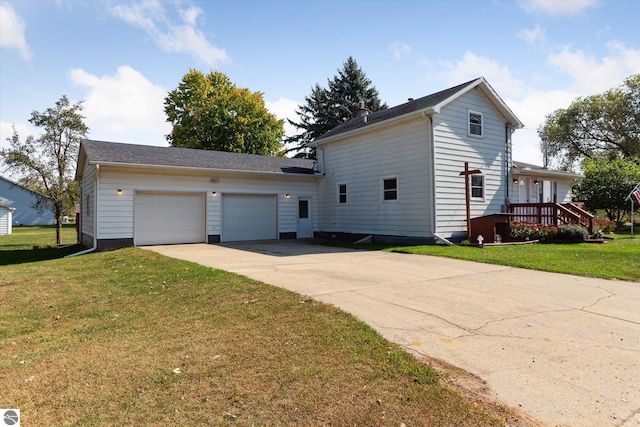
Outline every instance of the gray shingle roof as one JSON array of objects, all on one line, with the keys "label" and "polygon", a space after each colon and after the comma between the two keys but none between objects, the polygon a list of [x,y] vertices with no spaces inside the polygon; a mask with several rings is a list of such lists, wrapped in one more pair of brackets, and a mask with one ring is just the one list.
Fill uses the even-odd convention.
[{"label": "gray shingle roof", "polygon": [[426,96],[421,98],[411,100],[403,104],[387,109],[371,113],[366,116],[366,121],[361,117],[356,117],[336,127],[315,139],[317,141],[349,131],[400,116],[427,108],[435,106],[472,84],[478,81],[478,78],[464,83]]},{"label": "gray shingle roof", "polygon": [[513,160],[512,164],[513,164],[514,173],[528,173],[526,172],[535,173],[540,175],[553,176],[562,176],[570,178],[582,178],[582,175],[570,172],[563,171],[546,168],[545,167],[519,161]]},{"label": "gray shingle roof", "polygon": [[292,174],[313,174],[314,160],[276,157],[248,154],[184,148],[151,146],[89,140],[82,140],[81,147],[90,163],[106,164],[113,164],[178,167],[202,169],[261,172]]}]

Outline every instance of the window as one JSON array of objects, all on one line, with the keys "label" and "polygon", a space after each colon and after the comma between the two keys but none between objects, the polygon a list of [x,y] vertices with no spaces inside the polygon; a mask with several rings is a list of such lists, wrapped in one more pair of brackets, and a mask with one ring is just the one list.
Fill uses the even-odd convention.
[{"label": "window", "polygon": [[309,201],[300,199],[298,202],[298,218],[301,219],[308,219],[309,217]]},{"label": "window", "polygon": [[483,137],[483,132],[482,125],[483,127],[482,118],[482,114],[478,112],[468,111],[468,124],[469,122],[468,134],[472,136]]},{"label": "window", "polygon": [[91,211],[90,206],[91,208],[90,201],[90,195],[87,195],[86,198],[85,215],[85,216],[90,217],[91,215]]},{"label": "window", "polygon": [[347,184],[339,184],[338,187],[338,200],[339,204],[346,204],[347,202]]},{"label": "window", "polygon": [[484,198],[484,175],[471,175],[471,197],[476,198]]},{"label": "window", "polygon": [[392,178],[383,178],[383,200],[387,201],[398,200],[398,187],[397,176]]}]

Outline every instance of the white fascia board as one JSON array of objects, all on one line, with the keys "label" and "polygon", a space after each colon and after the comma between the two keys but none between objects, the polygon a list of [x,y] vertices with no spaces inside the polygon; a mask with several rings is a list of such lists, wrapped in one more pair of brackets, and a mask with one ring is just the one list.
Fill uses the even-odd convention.
[{"label": "white fascia board", "polygon": [[319,141],[311,141],[305,145],[309,147],[317,147],[321,145],[325,145],[327,143],[332,142],[366,131],[392,125],[412,118],[419,115],[425,116],[430,116],[437,112],[431,107],[429,107],[424,109],[418,110],[372,124],[368,124],[364,126],[323,139]]},{"label": "white fascia board", "polygon": [[244,174],[256,176],[263,175],[271,176],[303,178],[311,179],[321,177],[321,175],[317,173],[311,174],[289,174],[280,172],[260,171],[252,171],[232,169],[208,168],[204,168],[177,166],[153,165],[131,163],[111,162],[90,161],[89,164],[94,165],[99,165],[103,167],[126,168],[163,171],[167,170],[174,171],[184,171],[204,173],[219,173]]},{"label": "white fascia board", "polygon": [[585,178],[581,175],[568,172],[549,170],[531,169],[520,169],[514,168],[512,172],[513,175],[539,176],[544,177],[561,177],[565,178],[578,179],[580,180]]},{"label": "white fascia board", "polygon": [[492,102],[509,121],[510,124],[516,128],[523,128],[524,125],[504,102],[494,89],[489,84],[484,77],[480,77],[476,81],[433,107],[436,113],[440,112],[441,108],[475,88],[479,86],[486,96],[490,98]]}]

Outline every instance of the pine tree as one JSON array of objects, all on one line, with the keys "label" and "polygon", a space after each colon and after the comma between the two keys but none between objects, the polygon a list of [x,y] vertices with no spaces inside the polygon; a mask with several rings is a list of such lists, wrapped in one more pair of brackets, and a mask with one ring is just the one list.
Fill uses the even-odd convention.
[{"label": "pine tree", "polygon": [[328,78],[328,88],[323,88],[317,83],[312,87],[311,94],[305,97],[305,105],[300,105],[296,113],[300,121],[289,120],[290,124],[302,130],[301,134],[288,138],[286,142],[298,144],[290,151],[298,151],[297,157],[304,157],[315,158],[315,153],[304,145],[330,130],[354,117],[359,108],[360,102],[364,102],[366,110],[373,112],[388,108],[387,103],[382,103],[377,90],[366,76],[353,57],[349,57],[337,74],[330,81]]}]

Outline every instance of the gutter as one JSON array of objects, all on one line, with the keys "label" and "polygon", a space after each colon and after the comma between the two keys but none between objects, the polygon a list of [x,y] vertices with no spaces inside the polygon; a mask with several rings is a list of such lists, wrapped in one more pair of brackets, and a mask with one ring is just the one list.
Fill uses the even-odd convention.
[{"label": "gutter", "polygon": [[220,169],[195,167],[160,165],[141,164],[137,163],[111,162],[101,162],[99,163],[94,161],[88,163],[91,164],[113,167],[124,168],[128,167],[140,169],[175,170],[181,170],[211,173],[242,173],[252,175],[273,175],[287,177],[294,177],[296,178],[307,177],[311,178],[320,176],[320,174],[304,174],[262,171],[256,171],[232,169]]},{"label": "gutter", "polygon": [[433,221],[432,235],[438,239],[450,244],[447,240],[439,236],[438,237],[436,224],[437,222],[437,210],[436,206],[437,202],[436,183],[436,170],[435,147],[435,134],[433,122],[433,115],[423,111],[422,116],[429,121],[430,128],[430,132],[431,158],[432,162],[431,167],[431,189],[433,201],[432,215]]},{"label": "gutter", "polygon": [[[91,248],[75,253],[65,256],[65,258],[73,257],[93,252],[97,249],[97,243],[98,221],[98,197],[97,197],[99,189],[99,174],[100,164],[96,164],[95,194],[94,198],[95,202],[94,226],[93,241],[93,245]],[[80,236],[82,233],[82,226],[80,229]],[[81,216],[81,225],[84,223]],[[82,195],[80,202],[82,205]]]}]

